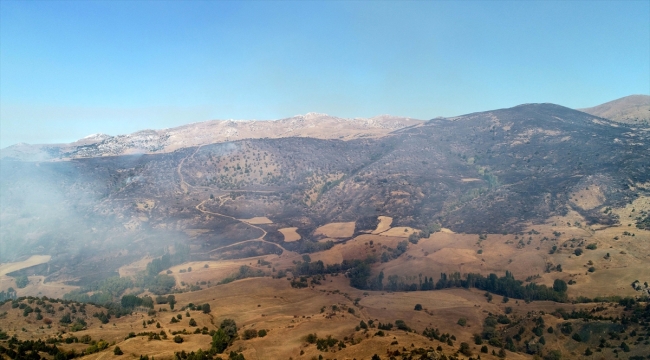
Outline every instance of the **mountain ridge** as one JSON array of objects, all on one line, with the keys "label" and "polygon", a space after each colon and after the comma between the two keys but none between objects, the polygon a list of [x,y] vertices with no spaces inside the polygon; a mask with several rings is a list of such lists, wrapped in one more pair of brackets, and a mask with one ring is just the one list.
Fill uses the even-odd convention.
[{"label": "mountain ridge", "polygon": [[364,137],[379,137],[387,135],[390,131],[422,123],[424,121],[411,118],[388,115],[381,115],[369,118],[342,118],[314,112],[276,120],[213,120],[188,124],[162,130],[145,129],[129,134],[112,136],[104,134],[92,134],[69,144],[16,144],[0,150],[0,158],[33,161],[39,161],[104,156],[125,155],[139,153],[161,153],[173,151],[181,148],[253,138],[304,137],[327,139],[337,138],[346,140]]}]

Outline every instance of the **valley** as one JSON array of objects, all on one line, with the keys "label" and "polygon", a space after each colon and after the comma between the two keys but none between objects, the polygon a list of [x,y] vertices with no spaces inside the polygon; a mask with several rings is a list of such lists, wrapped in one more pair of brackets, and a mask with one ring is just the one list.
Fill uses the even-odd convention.
[{"label": "valley", "polygon": [[[650,209],[650,128],[605,119],[553,104],[528,104],[515,107],[423,122],[413,121],[343,138],[286,135],[195,143],[147,153],[121,153],[39,160],[3,157],[1,165],[0,290],[6,298],[0,308],[1,354],[8,354],[4,344],[38,340],[58,346],[44,358],[81,357],[90,359],[154,357],[184,359],[242,356],[247,359],[350,359],[391,358],[456,359],[605,358],[644,359],[649,348],[650,230],[645,227]],[[233,329],[227,318],[238,324],[221,349],[219,331]],[[141,306],[124,307],[127,297],[138,298]],[[201,132],[210,124],[202,124],[182,131]]]}]

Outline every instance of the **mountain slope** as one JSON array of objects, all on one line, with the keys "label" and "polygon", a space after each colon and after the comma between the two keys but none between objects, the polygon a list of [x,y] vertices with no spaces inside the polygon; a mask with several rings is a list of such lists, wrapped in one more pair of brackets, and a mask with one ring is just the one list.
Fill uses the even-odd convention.
[{"label": "mountain slope", "polygon": [[[385,136],[343,140],[294,137],[252,139],[183,148],[166,153],[95,157],[53,162],[30,162],[2,160],[0,175],[1,256],[6,260],[49,251],[54,259],[41,271],[52,279],[76,279],[86,282],[113,274],[118,267],[177,243],[190,244],[197,259],[237,255],[238,244],[250,241],[259,244],[252,253],[285,250],[311,253],[323,238],[313,230],[330,222],[355,222],[355,232],[375,230],[377,215],[392,216],[394,225],[421,228],[436,222],[459,233],[510,233],[572,211],[580,214],[588,223],[617,224],[618,218],[601,210],[609,206],[622,206],[649,188],[650,139],[647,131],[636,131],[612,121],[553,104],[527,104],[516,107],[465,115],[450,119],[436,119],[417,126],[399,129]],[[296,227],[301,241],[285,242],[278,229]],[[266,216],[272,223],[256,225],[240,220]]]},{"label": "mountain slope", "polygon": [[615,121],[635,125],[641,125],[648,126],[650,123],[650,96],[646,95],[631,95],[593,107],[581,109],[579,110],[596,116],[606,118]]}]

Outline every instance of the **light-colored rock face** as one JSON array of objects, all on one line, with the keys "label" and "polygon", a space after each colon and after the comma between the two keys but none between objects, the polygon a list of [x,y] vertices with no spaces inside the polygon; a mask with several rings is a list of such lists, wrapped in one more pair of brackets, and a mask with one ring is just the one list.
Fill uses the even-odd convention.
[{"label": "light-colored rock face", "polygon": [[369,118],[346,119],[318,113],[310,113],[283,119],[270,121],[248,120],[215,120],[190,124],[174,128],[159,130],[145,130],[126,135],[111,136],[104,134],[93,134],[69,144],[34,145],[19,144],[2,149],[0,158],[33,161],[105,156],[141,153],[159,153],[170,152],[181,148],[246,139],[296,137],[309,137],[321,139],[333,139],[348,140],[357,138],[378,137],[384,136],[395,130],[415,125],[422,124],[422,120],[386,115]]},{"label": "light-colored rock face", "polygon": [[627,123],[633,125],[648,126],[650,123],[650,96],[646,95],[631,95],[593,107],[578,110],[597,116],[623,123]]}]

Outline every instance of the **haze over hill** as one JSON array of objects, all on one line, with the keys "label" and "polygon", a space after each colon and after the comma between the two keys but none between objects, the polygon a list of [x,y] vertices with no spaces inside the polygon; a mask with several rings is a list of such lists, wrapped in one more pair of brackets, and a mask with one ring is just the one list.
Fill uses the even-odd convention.
[{"label": "haze over hill", "polygon": [[646,95],[631,95],[596,106],[579,110],[590,114],[623,123],[634,125],[642,125],[647,127],[650,122],[650,96]]}]

